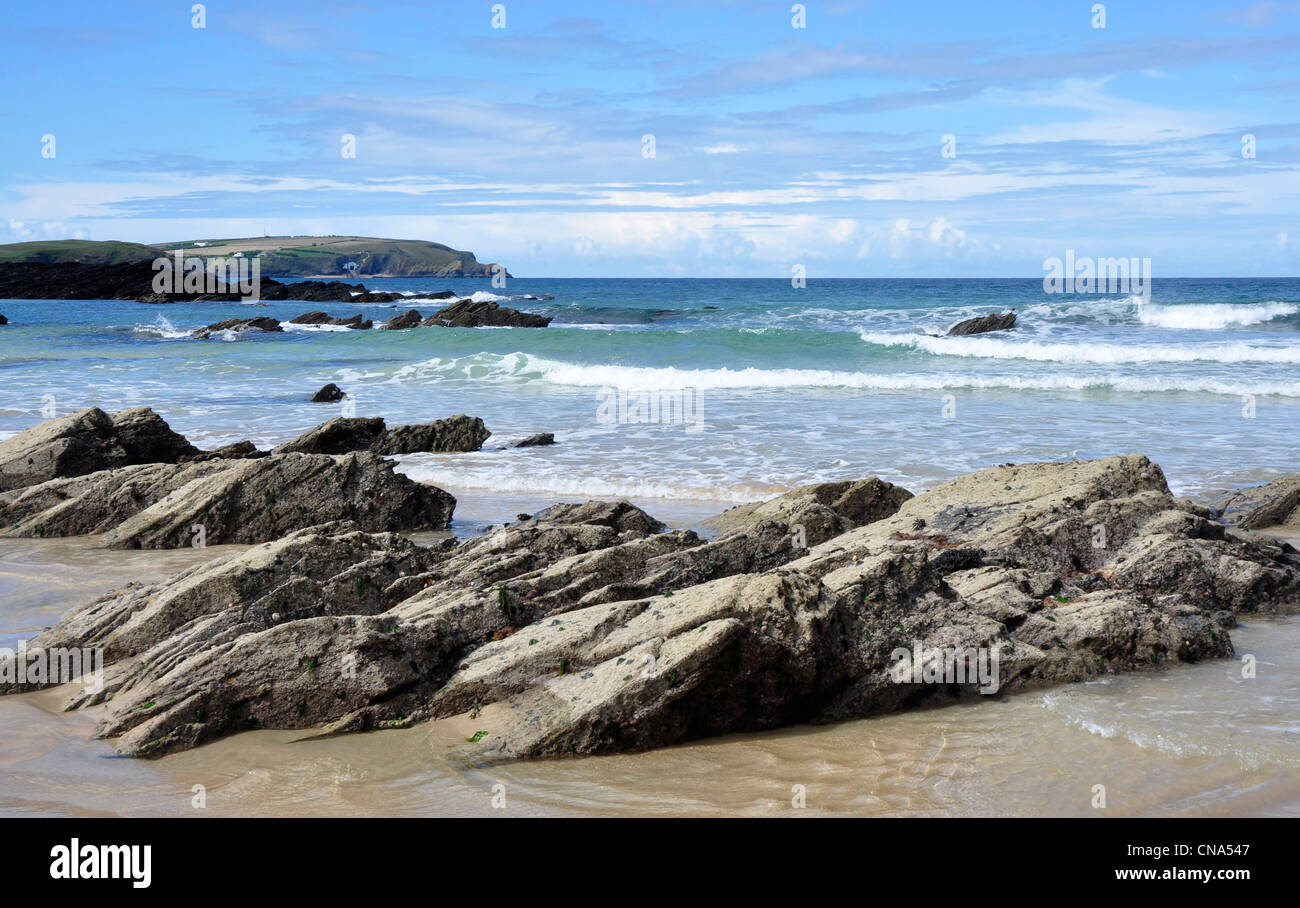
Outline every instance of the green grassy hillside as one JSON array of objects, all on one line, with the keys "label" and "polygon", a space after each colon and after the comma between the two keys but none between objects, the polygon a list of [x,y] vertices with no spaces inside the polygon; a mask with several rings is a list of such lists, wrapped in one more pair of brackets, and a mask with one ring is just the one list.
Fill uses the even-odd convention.
[{"label": "green grassy hillside", "polygon": [[0,244],[0,264],[15,262],[63,263],[76,262],[91,264],[117,264],[125,262],[149,260],[164,254],[159,248],[135,243],[112,241],[60,240],[56,241],[39,241],[9,244]]},{"label": "green grassy hillside", "polygon": [[[300,236],[194,240],[163,244],[163,248],[204,255],[227,256],[238,254],[262,257],[262,274],[270,276],[355,276],[482,277],[491,276],[492,263],[479,263],[473,253],[426,241],[344,236]],[[356,265],[350,272],[348,264]]]}]

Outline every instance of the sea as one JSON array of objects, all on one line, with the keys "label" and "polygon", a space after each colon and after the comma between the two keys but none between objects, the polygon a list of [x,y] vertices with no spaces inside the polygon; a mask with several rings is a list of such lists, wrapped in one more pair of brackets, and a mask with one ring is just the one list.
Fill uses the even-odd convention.
[{"label": "sea", "polygon": [[[366,288],[410,294],[395,304],[229,303],[142,304],[128,301],[0,300],[10,324],[0,331],[0,437],[77,408],[149,405],[201,447],[249,438],[263,447],[286,441],[335,415],[383,416],[392,425],[466,413],[482,417],[493,435],[481,453],[403,457],[403,471],[452,490],[546,499],[627,497],[670,514],[694,502],[731,503],[767,497],[804,483],[878,476],[918,492],[954,475],[1001,463],[1089,458],[1138,451],[1160,463],[1179,494],[1207,494],[1295,469],[1300,410],[1300,279],[1156,279],[1147,299],[1119,294],[1045,294],[1041,280],[810,280],[801,288],[787,280],[513,279],[497,289],[488,280],[366,279]],[[288,320],[314,308],[381,321],[412,307],[427,315],[446,303],[420,295],[446,290],[553,317],[548,329],[421,329],[370,332],[293,326]],[[227,318],[269,315],[285,323],[283,333],[229,333],[207,342],[190,339],[192,329]],[[941,336],[961,319],[1015,307],[1019,324],[1011,331],[964,337]],[[350,398],[335,405],[309,404],[310,395],[328,381],[340,385]],[[537,432],[554,432],[555,447],[512,450],[505,446]]]}]

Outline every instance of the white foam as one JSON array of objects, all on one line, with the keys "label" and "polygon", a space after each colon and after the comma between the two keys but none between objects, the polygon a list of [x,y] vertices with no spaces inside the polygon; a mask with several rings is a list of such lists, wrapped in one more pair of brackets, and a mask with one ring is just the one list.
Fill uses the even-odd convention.
[{"label": "white foam", "polygon": [[[552,472],[533,466],[524,470],[519,463],[509,463],[487,468],[475,468],[462,460],[452,463],[445,461],[429,464],[403,459],[398,471],[416,479],[460,489],[518,493],[540,496],[555,496],[705,500],[733,503],[769,498],[787,489],[760,482],[742,483],[723,488],[714,478],[704,475],[693,476],[675,472],[672,479],[643,476],[613,476],[558,467]],[[499,457],[504,452],[492,452]]]},{"label": "white foam", "polygon": [[321,332],[345,332],[355,330],[343,325],[321,324],[297,324],[289,321],[285,321],[280,323],[281,328],[286,331]]},{"label": "white foam", "polygon": [[1300,363],[1300,345],[1281,347],[1254,345],[1239,342],[1228,344],[1168,344],[1056,343],[986,336],[935,337],[927,335],[872,332],[859,329],[857,333],[864,342],[883,346],[916,348],[937,355],[994,359],[1014,359],[1055,362],[1097,364],[1205,362],[1234,363]]},{"label": "white foam", "polygon": [[583,388],[610,388],[632,390],[748,390],[810,388],[899,391],[948,389],[1073,391],[1106,390],[1129,392],[1196,392],[1231,396],[1266,395],[1300,397],[1300,382],[1237,382],[1189,376],[1161,377],[1141,375],[1101,374],[1064,374],[900,373],[892,374],[806,369],[689,369],[579,364],[546,359],[518,352],[510,354],[483,354],[451,359],[436,358],[398,369],[393,380],[421,379],[435,375],[457,374],[477,382],[490,381],[539,382]]},{"label": "white foam", "polygon": [[1138,302],[1138,319],[1143,325],[1182,330],[1220,330],[1234,326],[1250,326],[1297,314],[1300,310],[1300,305],[1292,303],[1270,302],[1255,304],[1186,304],[1169,306]]},{"label": "white foam", "polygon": [[151,325],[136,325],[133,330],[139,333],[147,334],[166,339],[176,339],[189,337],[190,332],[176,328],[174,324],[160,314]]}]

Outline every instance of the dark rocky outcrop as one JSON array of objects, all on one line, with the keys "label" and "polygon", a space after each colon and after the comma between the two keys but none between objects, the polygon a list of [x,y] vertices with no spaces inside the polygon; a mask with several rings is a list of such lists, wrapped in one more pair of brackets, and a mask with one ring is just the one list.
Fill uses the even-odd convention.
[{"label": "dark rocky outcrop", "polygon": [[553,319],[501,306],[493,301],[475,301],[464,299],[442,309],[426,318],[417,310],[412,309],[384,323],[381,328],[389,330],[403,330],[416,327],[546,327]]},{"label": "dark rocky outcrop", "polygon": [[480,418],[459,414],[449,418],[428,423],[387,428],[382,417],[338,417],[314,428],[298,438],[275,449],[277,454],[291,452],[337,454],[363,450],[382,455],[396,455],[423,452],[466,452],[478,450],[490,435]]},{"label": "dark rocky outcrop", "polygon": [[515,443],[512,447],[521,448],[526,447],[547,446],[555,444],[555,438],[553,433],[540,433],[535,434]]},{"label": "dark rocky outcrop", "polygon": [[423,452],[464,452],[477,451],[491,434],[480,418],[459,414],[452,417],[423,424],[401,425],[389,429],[386,438],[376,450],[381,454],[396,455]]},{"label": "dark rocky outcrop", "polygon": [[424,326],[461,327],[546,327],[551,322],[551,318],[500,306],[496,301],[474,301],[470,299],[463,299],[440,310],[423,321]]},{"label": "dark rocky outcrop", "polygon": [[403,330],[420,326],[422,320],[422,316],[417,310],[411,309],[404,313],[389,320],[380,327],[385,330]]},{"label": "dark rocky outcrop", "polygon": [[[155,271],[152,260],[104,264],[73,262],[48,263],[34,262],[17,262],[0,265],[0,298],[21,299],[90,299],[133,300],[152,303],[167,303],[191,301],[239,301],[244,295],[220,283],[213,292],[159,294],[154,289]],[[368,292],[363,285],[339,282],[303,281],[283,283],[264,276],[259,282],[258,297],[264,301],[299,300],[318,302],[393,302],[403,298],[400,293]]]},{"label": "dark rocky outcrop", "polygon": [[185,457],[192,457],[201,453],[148,407],[134,407],[110,415],[97,408],[89,408],[41,423],[0,443],[0,491],[24,487],[59,477],[72,477],[121,466],[161,462],[174,463]]},{"label": "dark rocky outcrop", "polygon": [[328,383],[316,392],[310,400],[310,402],[321,403],[330,403],[339,401],[343,399],[347,396],[335,383]]},{"label": "dark rocky outcrop", "polygon": [[1016,323],[1016,314],[1014,308],[1005,313],[996,313],[970,319],[960,322],[949,329],[946,336],[958,336],[971,335],[1003,330],[1008,330],[1014,327]]},{"label": "dark rocky outcrop", "polygon": [[236,333],[242,333],[250,331],[271,332],[282,332],[283,328],[276,319],[269,317],[240,318],[227,319],[204,327],[194,331],[191,336],[197,339],[209,339],[217,334],[228,331]]},{"label": "dark rocky outcrop", "polygon": [[369,291],[361,284],[349,284],[337,281],[301,281],[290,283],[284,283],[264,278],[260,299],[271,301],[294,300],[317,302],[384,303],[401,300],[403,295],[395,292]]},{"label": "dark rocky outcrop", "polygon": [[6,317],[2,314],[0,314],[0,325],[7,325],[8,321]]},{"label": "dark rocky outcrop", "polygon": [[295,439],[275,448],[274,453],[340,454],[371,449],[384,438],[386,431],[385,422],[382,417],[336,417],[312,429]]},{"label": "dark rocky outcrop", "polygon": [[324,311],[316,310],[296,317],[290,320],[290,324],[311,325],[325,325],[346,327],[351,329],[368,330],[373,327],[373,321],[364,318],[360,313],[348,318],[331,317]]}]

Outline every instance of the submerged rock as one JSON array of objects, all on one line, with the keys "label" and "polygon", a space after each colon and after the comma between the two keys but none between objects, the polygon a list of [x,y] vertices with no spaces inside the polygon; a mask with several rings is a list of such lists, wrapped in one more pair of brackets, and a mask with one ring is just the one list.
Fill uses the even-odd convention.
[{"label": "submerged rock", "polygon": [[423,321],[424,326],[461,327],[546,327],[551,322],[551,318],[500,306],[496,301],[475,301],[471,299],[463,299],[438,311]]},{"label": "submerged rock", "polygon": [[310,402],[323,403],[330,403],[342,400],[346,395],[335,383],[328,383],[315,393],[310,400]]},{"label": "submerged rock", "polygon": [[0,325],[7,325],[8,321],[6,317],[2,314],[0,314]]},{"label": "submerged rock", "polygon": [[269,317],[256,317],[244,319],[231,318],[209,325],[194,331],[191,336],[197,339],[209,339],[214,335],[228,331],[236,333],[255,331],[274,333],[284,331],[277,319]]},{"label": "submerged rock", "polygon": [[1008,330],[1014,327],[1016,323],[1016,314],[1014,308],[1005,313],[997,313],[969,319],[958,323],[948,330],[947,336],[956,336],[971,335],[1003,330]]},{"label": "submerged rock", "polygon": [[348,318],[331,317],[328,313],[318,310],[301,315],[290,320],[290,324],[344,326],[352,329],[367,330],[373,328],[373,322],[365,319],[360,313]]},{"label": "submerged rock", "polygon": [[541,446],[547,446],[555,444],[555,438],[553,433],[540,433],[528,437],[515,443],[512,447],[519,448]]},{"label": "submerged rock", "polygon": [[[877,714],[973,694],[1232,655],[1229,633],[1237,613],[1287,611],[1300,606],[1300,557],[1287,548],[1211,521],[1208,511],[1171,496],[1160,469],[1140,454],[1094,461],[998,467],[955,479],[917,497],[878,479],[814,485],[719,517],[723,535],[706,543],[689,530],[670,530],[628,502],[561,504],[485,536],[417,552],[386,536],[369,536],[335,525],[310,529],[240,556],[189,570],[153,587],[127,587],[73,613],[36,639],[39,646],[105,645],[113,660],[104,692],[79,696],[74,705],[109,699],[109,718],[100,733],[130,755],[159,755],[247,727],[316,728],[322,735],[472,712],[480,729],[471,748],[474,758],[547,756],[638,750],[712,735]],[[968,675],[946,675],[945,653],[972,657]],[[919,656],[914,672],[899,673],[901,654]]]},{"label": "submerged rock", "polygon": [[382,330],[405,330],[410,328],[417,327],[421,324],[422,316],[417,310],[411,309],[404,313],[389,320],[380,326]]}]

